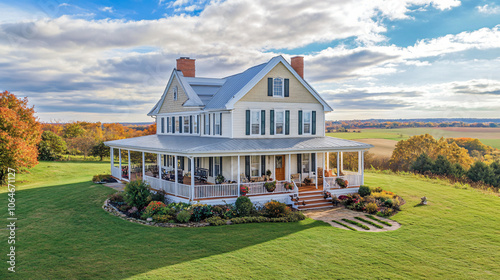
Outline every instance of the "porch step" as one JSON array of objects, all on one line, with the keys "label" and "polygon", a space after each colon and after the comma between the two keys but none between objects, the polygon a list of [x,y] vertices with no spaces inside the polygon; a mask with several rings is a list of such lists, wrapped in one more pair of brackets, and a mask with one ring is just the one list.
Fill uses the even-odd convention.
[{"label": "porch step", "polygon": [[318,203],[306,204],[305,206],[303,205],[299,205],[298,209],[301,210],[319,209],[320,208],[333,208],[333,207],[332,203],[328,202],[320,202]]}]

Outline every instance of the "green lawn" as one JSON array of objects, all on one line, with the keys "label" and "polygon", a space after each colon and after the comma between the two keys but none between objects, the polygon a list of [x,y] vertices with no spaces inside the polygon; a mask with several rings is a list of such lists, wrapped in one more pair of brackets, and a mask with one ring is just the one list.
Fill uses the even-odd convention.
[{"label": "green lawn", "polygon": [[[353,232],[332,227],[322,222],[307,219],[298,223],[252,224],[199,228],[158,228],[129,223],[111,215],[101,209],[102,204],[111,189],[90,183],[91,176],[109,168],[109,163],[84,163],[80,162],[58,163],[43,162],[26,175],[18,175],[17,179],[25,182],[18,185],[16,213],[18,217],[17,244],[17,273],[8,275],[6,262],[2,261],[0,278],[25,279],[117,279],[128,278],[151,279],[161,278],[180,279],[252,278],[257,279],[392,278],[496,279],[500,273],[500,197],[470,189],[459,189],[439,181],[418,179],[408,175],[401,176],[377,173],[367,173],[366,180],[367,185],[380,187],[400,194],[407,202],[393,219],[401,223],[403,228],[395,231],[376,233]],[[7,230],[0,230],[0,237],[3,241],[2,254],[5,260]],[[420,197],[426,195],[430,205],[423,207],[416,207]],[[3,187],[0,199],[6,205],[7,196]],[[2,221],[6,222],[6,210],[4,205],[1,212]]]}]

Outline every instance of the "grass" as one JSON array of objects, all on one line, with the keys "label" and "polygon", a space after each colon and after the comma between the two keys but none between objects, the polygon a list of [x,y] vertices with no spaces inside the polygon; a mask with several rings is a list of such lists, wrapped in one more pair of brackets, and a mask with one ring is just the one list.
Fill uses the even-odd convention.
[{"label": "grass", "polygon": [[371,215],[364,215],[368,218],[376,221],[383,224],[388,226],[390,227],[393,225],[391,224],[390,223],[379,219]]},{"label": "grass", "polygon": [[357,231],[357,230],[341,222],[334,220],[331,221],[335,223],[336,223],[344,227],[353,231]]},{"label": "grass", "polygon": [[[130,223],[109,214],[101,209],[102,203],[113,190],[90,182],[92,175],[109,171],[109,163],[91,162],[48,163],[43,161],[28,174],[19,174],[16,195],[18,224],[16,250],[16,274],[8,274],[6,261],[1,265],[0,279],[160,279],[229,279],[275,279],[279,278],[302,279],[344,278],[359,279],[375,278],[408,279],[422,278],[469,279],[495,279],[500,273],[498,262],[500,258],[500,208],[499,197],[472,189],[458,189],[443,181],[420,179],[412,176],[377,173],[367,173],[365,183],[373,188],[378,186],[401,195],[406,202],[401,211],[391,218],[402,224],[399,230],[371,234],[337,229],[326,223],[309,219],[294,223],[266,223],[197,228],[159,228]],[[0,219],[6,224],[7,195],[3,186],[0,190],[0,201],[3,201]],[[6,253],[6,240],[8,232],[1,227],[0,236],[2,252]],[[424,194],[428,199],[428,206],[415,207]]]},{"label": "grass", "polygon": [[363,229],[367,230],[371,229],[369,227],[356,221],[351,220],[344,218],[343,217],[342,221],[355,225]]},{"label": "grass", "polygon": [[360,217],[353,217],[356,219],[363,222],[371,225],[380,229],[384,228],[383,227],[383,226],[380,225],[368,220],[366,220]]}]

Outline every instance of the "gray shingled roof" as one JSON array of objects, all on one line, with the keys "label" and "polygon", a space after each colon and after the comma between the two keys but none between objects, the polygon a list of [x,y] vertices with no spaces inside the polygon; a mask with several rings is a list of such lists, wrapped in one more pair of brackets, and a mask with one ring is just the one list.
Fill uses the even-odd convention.
[{"label": "gray shingled roof", "polygon": [[147,136],[104,142],[106,145],[115,148],[120,148],[134,150],[180,154],[189,154],[193,155],[206,154],[246,154],[257,153],[261,154],[268,153],[311,152],[320,151],[352,151],[368,149],[373,145],[353,141],[330,137],[287,138],[257,139],[240,139],[188,136],[158,135],[151,135]]}]

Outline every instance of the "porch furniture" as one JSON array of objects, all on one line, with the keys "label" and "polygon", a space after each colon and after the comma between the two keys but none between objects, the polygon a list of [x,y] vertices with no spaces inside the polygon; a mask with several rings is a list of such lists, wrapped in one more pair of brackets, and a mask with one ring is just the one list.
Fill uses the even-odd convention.
[{"label": "porch furniture", "polygon": [[240,179],[241,183],[248,183],[249,181],[247,177],[246,178],[245,174],[241,173],[240,175]]},{"label": "porch furniture", "polygon": [[295,173],[297,174],[291,174],[291,181],[295,183],[299,188],[301,184],[301,174],[299,173]]}]

